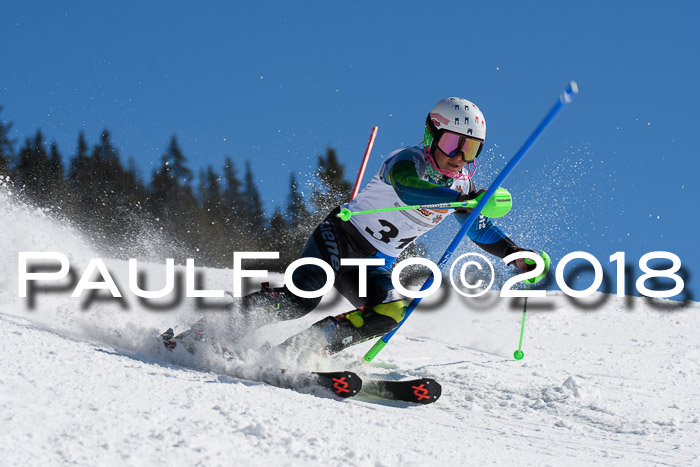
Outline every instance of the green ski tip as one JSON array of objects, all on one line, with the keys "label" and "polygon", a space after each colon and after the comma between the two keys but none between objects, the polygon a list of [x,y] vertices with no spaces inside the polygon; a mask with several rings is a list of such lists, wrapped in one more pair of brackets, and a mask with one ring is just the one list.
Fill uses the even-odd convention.
[{"label": "green ski tip", "polygon": [[517,360],[521,360],[524,356],[524,352],[521,350],[519,349],[515,351],[513,357]]},{"label": "green ski tip", "polygon": [[348,221],[353,213],[348,209],[344,207],[337,215],[340,219],[344,221]]}]

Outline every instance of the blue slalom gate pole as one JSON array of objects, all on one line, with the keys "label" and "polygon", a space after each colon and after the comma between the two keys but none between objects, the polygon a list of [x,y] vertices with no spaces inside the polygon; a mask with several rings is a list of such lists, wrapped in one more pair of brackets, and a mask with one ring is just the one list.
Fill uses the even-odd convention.
[{"label": "blue slalom gate pole", "polygon": [[[570,103],[578,92],[578,86],[573,80],[559,97],[556,103],[542,121],[492,183],[477,205],[471,213],[450,244],[437,265],[439,270],[443,269],[462,240],[489,200],[514,168],[566,104]],[[365,362],[371,362],[384,347],[409,317],[423,298],[417,297],[411,301],[401,322],[392,330],[379,339],[364,357]],[[432,273],[419,291],[427,290],[434,282],[434,277]]]}]

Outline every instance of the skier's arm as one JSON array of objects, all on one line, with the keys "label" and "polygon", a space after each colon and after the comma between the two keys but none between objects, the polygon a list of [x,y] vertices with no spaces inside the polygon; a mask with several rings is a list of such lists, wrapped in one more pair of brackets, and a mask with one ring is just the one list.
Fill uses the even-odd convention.
[{"label": "skier's arm", "polygon": [[[478,219],[472,224],[467,233],[470,239],[485,251],[500,258],[504,258],[509,255],[521,251],[532,251],[518,246],[485,216],[479,215]],[[507,264],[510,266],[514,266],[521,270],[523,273],[535,269],[536,265],[535,261],[525,260],[521,258]],[[549,258],[543,251],[541,256],[546,256],[545,271],[533,283],[538,282],[545,277],[549,270]],[[469,212],[457,213],[455,216],[459,222],[463,224],[466,220],[470,211]]]},{"label": "skier's arm", "polygon": [[[512,253],[524,250],[516,245],[502,230],[492,223],[490,219],[480,214],[476,221],[472,224],[467,233],[468,237],[478,246],[488,253],[500,258],[503,258]],[[466,220],[469,213],[455,213],[455,217],[462,225]]]},{"label": "skier's arm", "polygon": [[397,154],[387,167],[384,173],[384,177],[385,181],[391,184],[399,197],[405,204],[410,205],[443,203],[456,201],[461,192],[423,180],[419,175],[414,156],[410,150],[406,150]]}]

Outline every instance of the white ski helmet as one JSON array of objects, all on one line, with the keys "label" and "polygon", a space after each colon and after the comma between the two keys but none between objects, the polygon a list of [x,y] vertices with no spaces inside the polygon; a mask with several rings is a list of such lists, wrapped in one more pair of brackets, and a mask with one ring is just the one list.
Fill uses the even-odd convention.
[{"label": "white ski helmet", "polygon": [[484,116],[478,107],[470,101],[462,98],[452,97],[439,101],[433,108],[428,115],[426,120],[424,136],[424,143],[426,151],[432,155],[443,131],[449,131],[471,137],[482,141],[482,146],[478,149],[480,154],[486,134],[486,128]]}]

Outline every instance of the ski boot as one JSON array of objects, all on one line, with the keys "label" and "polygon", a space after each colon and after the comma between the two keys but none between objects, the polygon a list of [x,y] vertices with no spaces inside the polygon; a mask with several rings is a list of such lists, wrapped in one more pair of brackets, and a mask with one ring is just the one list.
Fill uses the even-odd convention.
[{"label": "ski boot", "polygon": [[172,328],[168,328],[165,332],[163,332],[160,336],[166,349],[171,351],[175,349],[178,343],[174,339],[174,331]]},{"label": "ski boot", "polygon": [[193,324],[191,328],[175,336],[172,328],[170,328],[160,335],[166,349],[173,351],[180,343],[189,353],[194,354],[197,346],[199,342],[209,342],[216,353],[221,354],[228,352],[227,346],[216,334],[213,327],[204,317]]},{"label": "ski boot", "polygon": [[350,312],[334,316],[330,316],[316,323],[306,330],[299,333],[283,342],[280,347],[293,347],[299,349],[305,346],[312,345],[312,341],[322,335],[323,351],[329,354],[334,354],[348,347],[383,335],[395,328],[402,317],[398,317],[398,312],[403,313],[406,305],[401,301],[381,304],[369,309],[359,308]]}]

